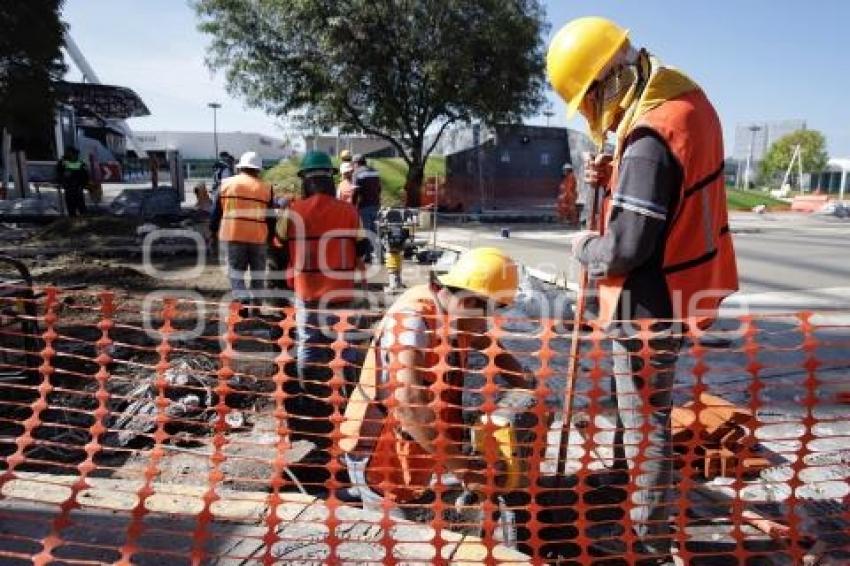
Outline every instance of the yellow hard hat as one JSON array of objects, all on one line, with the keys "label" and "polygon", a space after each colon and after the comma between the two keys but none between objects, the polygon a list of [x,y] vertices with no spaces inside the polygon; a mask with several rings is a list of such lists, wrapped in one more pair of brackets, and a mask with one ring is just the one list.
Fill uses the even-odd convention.
[{"label": "yellow hard hat", "polygon": [[344,150],[340,151],[339,156],[340,161],[346,162],[350,162],[352,159],[352,155],[351,151],[347,149],[342,149]]},{"label": "yellow hard hat", "polygon": [[568,103],[568,118],[574,115],[593,81],[617,53],[627,40],[629,31],[602,17],[584,17],[570,21],[558,32],[550,43],[547,55],[547,74],[552,87]]},{"label": "yellow hard hat", "polygon": [[518,268],[515,262],[498,248],[488,247],[472,248],[460,256],[450,271],[438,279],[443,286],[466,290],[505,306],[510,306],[514,301],[519,282]]}]

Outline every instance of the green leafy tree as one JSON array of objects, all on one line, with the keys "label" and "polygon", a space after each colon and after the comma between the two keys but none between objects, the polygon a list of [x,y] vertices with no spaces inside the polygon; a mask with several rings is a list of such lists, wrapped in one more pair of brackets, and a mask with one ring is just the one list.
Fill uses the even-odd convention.
[{"label": "green leafy tree", "polygon": [[[332,0],[195,0],[194,4],[201,21],[199,28],[212,37],[208,60],[211,69],[225,68],[230,91],[243,97],[248,104],[278,116],[303,110],[313,126],[324,128],[340,126],[349,131],[364,132],[388,140],[408,165],[406,187],[411,204],[417,204],[426,160],[449,123],[479,119],[489,123],[516,120],[535,112],[543,102],[545,12],[539,0],[356,0],[341,2]],[[438,134],[426,143],[426,132]]]},{"label": "green leafy tree", "polygon": [[791,162],[796,146],[800,145],[801,151],[803,173],[813,173],[822,171],[826,167],[828,160],[828,154],[826,150],[826,141],[823,134],[815,130],[798,130],[779,139],[770,146],[761,164],[761,179],[768,182],[782,177]]},{"label": "green leafy tree", "polygon": [[43,143],[44,133],[52,130],[55,111],[55,99],[54,82],[62,78],[66,70],[61,50],[65,28],[60,16],[64,0],[1,0],[0,5],[0,129],[4,128],[12,134],[16,149],[24,149],[34,144]]}]

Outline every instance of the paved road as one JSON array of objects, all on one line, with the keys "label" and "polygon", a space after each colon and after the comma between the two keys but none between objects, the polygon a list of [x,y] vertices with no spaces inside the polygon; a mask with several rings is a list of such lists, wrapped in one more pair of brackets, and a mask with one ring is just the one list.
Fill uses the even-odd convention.
[{"label": "paved road", "polygon": [[[737,252],[742,293],[759,294],[770,292],[790,292],[802,290],[843,288],[850,286],[850,220],[844,220],[789,214],[764,215],[734,214],[730,220]],[[524,225],[506,226],[512,231],[509,240],[500,236],[501,225],[468,223],[460,226],[442,226],[438,232],[438,242],[453,247],[468,247],[472,245],[498,245],[532,270],[562,285],[574,270],[571,259],[564,251],[569,231],[554,225]]]}]

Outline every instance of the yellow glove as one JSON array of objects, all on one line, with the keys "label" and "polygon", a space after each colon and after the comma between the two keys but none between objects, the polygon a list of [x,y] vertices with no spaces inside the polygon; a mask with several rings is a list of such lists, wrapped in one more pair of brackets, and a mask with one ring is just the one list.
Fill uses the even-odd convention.
[{"label": "yellow glove", "polygon": [[495,465],[497,470],[497,484],[500,488],[509,489],[517,489],[525,476],[526,466],[517,455],[517,444],[516,435],[511,422],[505,417],[498,415],[482,415],[478,424],[473,427],[472,434],[473,445],[477,453],[481,455],[488,465]]}]

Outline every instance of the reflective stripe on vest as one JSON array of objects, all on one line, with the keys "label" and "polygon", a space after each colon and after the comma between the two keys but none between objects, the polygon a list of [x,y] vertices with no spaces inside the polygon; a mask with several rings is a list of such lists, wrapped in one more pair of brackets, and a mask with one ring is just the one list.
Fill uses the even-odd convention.
[{"label": "reflective stripe on vest", "polygon": [[[450,445],[463,442],[462,392],[467,349],[465,341],[452,340],[448,333],[450,326],[439,312],[429,288],[424,284],[410,289],[398,299],[380,322],[362,368],[358,384],[349,399],[340,428],[341,435],[340,448],[346,453],[369,459],[366,475],[372,489],[380,490],[379,484],[385,481],[384,495],[394,501],[408,501],[420,495],[427,489],[436,467],[434,455],[426,451],[398,426],[385,403],[399,387],[396,378],[396,369],[390,368],[384,378],[383,353],[380,344],[383,333],[389,328],[398,328],[404,317],[419,316],[425,321],[431,347],[421,350],[426,356],[425,367],[434,367],[440,360],[436,352],[440,344],[452,344],[452,351],[447,361],[454,369],[441,374],[423,370],[428,386],[440,385],[441,397],[431,402],[445,428],[437,430]],[[393,349],[396,355],[402,347],[395,339]],[[403,328],[395,333],[396,339]]]},{"label": "reflective stripe on vest", "polygon": [[287,233],[292,271],[291,285],[297,297],[305,301],[316,301],[322,299],[342,301],[351,299],[357,265],[356,242],[359,235],[360,221],[356,209],[351,205],[324,194],[317,194],[297,201],[291,205],[287,219]]},{"label": "reflective stripe on vest", "polygon": [[[683,179],[677,206],[670,221],[665,248],[663,271],[673,307],[674,318],[678,320],[691,319],[697,326],[706,327],[715,318],[722,299],[738,290],[738,275],[731,235],[729,231],[724,177],[722,132],[716,112],[701,90],[694,90],[667,102],[648,112],[637,121],[635,128],[650,128],[661,137],[682,167]],[[600,307],[600,322],[608,325],[614,318],[626,277],[606,277],[599,281]],[[610,194],[605,206],[605,217],[611,216]],[[611,185],[617,191],[616,171]]]},{"label": "reflective stripe on vest", "polygon": [[267,242],[268,236],[268,225],[269,203],[271,199],[271,187],[259,179],[242,174],[224,180],[219,196],[222,213],[222,218],[218,236],[221,241],[263,244]]}]

